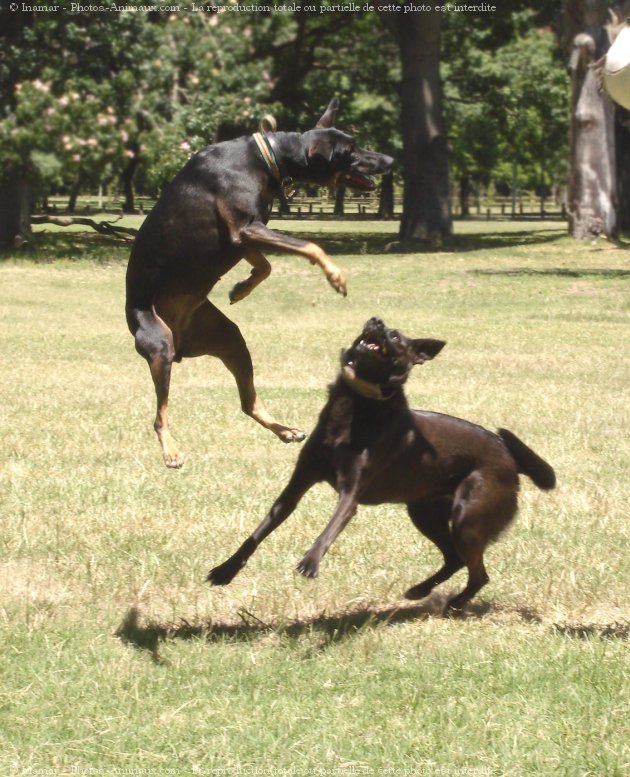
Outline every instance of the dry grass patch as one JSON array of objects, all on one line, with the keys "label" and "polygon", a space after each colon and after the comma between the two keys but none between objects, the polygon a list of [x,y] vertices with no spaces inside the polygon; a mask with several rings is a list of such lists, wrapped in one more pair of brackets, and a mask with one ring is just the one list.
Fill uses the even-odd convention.
[{"label": "dry grass patch", "polygon": [[125,249],[104,240],[49,234],[32,260],[2,264],[0,431],[2,436],[0,614],[5,661],[0,696],[0,770],[95,768],[173,768],[183,775],[219,767],[377,767],[486,768],[493,774],[625,774],[630,766],[628,711],[628,472],[630,450],[629,251],[606,244],[577,245],[555,224],[465,224],[450,250],[427,253],[385,253],[394,225],[315,222],[274,225],[322,242],[349,273],[349,298],[335,296],[321,275],[295,257],[273,258],[274,273],[249,299],[228,309],[227,291],[244,270],[240,267],[213,290],[212,299],[239,323],[252,351],[260,393],[278,418],[312,429],[337,368],[339,351],[353,339],[368,316],[375,314],[412,335],[441,337],[449,343],[437,360],[415,371],[407,388],[412,405],[460,416],[492,428],[509,427],[556,466],[559,489],[544,495],[525,481],[514,527],[486,554],[491,581],[461,619],[441,617],[443,598],[463,584],[460,574],[426,602],[410,605],[400,594],[438,566],[437,553],[415,530],[400,505],[362,508],[324,560],[318,581],[302,580],[293,569],[331,515],[335,495],[324,485],[312,490],[289,521],[266,541],[231,587],[212,590],[203,582],[208,569],[228,556],[263,516],[291,473],[298,448],[285,446],[241,414],[232,378],[217,361],[197,359],[174,367],[171,405],[174,432],[188,458],[180,473],[165,470],[152,427],[154,399],[147,367],[136,355],[122,315]]}]

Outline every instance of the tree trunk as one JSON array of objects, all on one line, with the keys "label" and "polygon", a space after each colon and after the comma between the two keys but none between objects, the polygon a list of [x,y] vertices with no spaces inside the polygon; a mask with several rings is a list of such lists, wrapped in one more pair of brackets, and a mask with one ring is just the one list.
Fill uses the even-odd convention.
[{"label": "tree trunk", "polygon": [[[31,237],[30,217],[31,209],[31,186],[26,159],[11,169],[0,169],[0,249],[10,249],[19,248],[26,244]],[[5,43],[16,45],[21,45],[24,28],[32,25],[33,12],[13,12],[6,2],[0,9],[0,46],[4,47]],[[20,76],[15,74],[5,82],[7,90],[2,96],[3,107],[5,111],[14,107],[14,94],[13,85]]]},{"label": "tree trunk", "polygon": [[618,106],[616,112],[616,132],[618,204],[618,226],[620,230],[626,232],[630,231],[630,112]]},{"label": "tree trunk", "polygon": [[339,216],[343,216],[344,214],[345,197],[346,191],[345,187],[340,187],[335,190],[335,196],[334,215]]},{"label": "tree trunk", "polygon": [[71,213],[76,212],[76,206],[81,187],[81,181],[79,177],[72,186],[70,193],[67,207],[67,211]]},{"label": "tree trunk", "polygon": [[569,188],[568,194],[569,232],[574,238],[583,239],[600,235],[613,236],[617,233],[614,117],[613,103],[599,87],[597,75],[593,66],[606,52],[610,44],[604,25],[608,19],[608,0],[565,0],[566,29],[570,36],[571,53],[570,62],[572,98],[571,107]]},{"label": "tree trunk", "polygon": [[31,207],[30,186],[27,175],[20,171],[12,171],[0,184],[0,249],[11,249],[20,248],[30,240],[32,234],[30,223]]},{"label": "tree trunk", "polygon": [[283,188],[281,187],[278,197],[278,211],[279,215],[289,215],[291,212],[290,203],[286,194]]},{"label": "tree trunk", "polygon": [[394,190],[394,184],[393,173],[389,172],[382,177],[379,204],[379,218],[386,220],[392,220],[395,215]]},{"label": "tree trunk", "polygon": [[130,214],[136,213],[135,209],[133,180],[138,167],[140,150],[138,143],[129,144],[132,155],[121,175],[124,197],[123,212]]},{"label": "tree trunk", "polygon": [[403,213],[399,235],[402,241],[418,239],[438,243],[451,233],[452,224],[449,195],[448,147],[443,118],[442,93],[439,70],[442,13],[432,10],[425,12],[411,12],[403,16],[386,12],[382,15],[386,24],[395,30],[400,49],[402,68],[402,93],[403,176],[404,182]]},{"label": "tree trunk", "polygon": [[470,213],[469,207],[470,185],[470,176],[466,173],[462,173],[460,177],[459,184],[460,213],[462,218],[468,217]]},{"label": "tree trunk", "polygon": [[135,228],[118,226],[113,221],[103,221],[97,222],[90,218],[77,216],[75,217],[68,217],[49,215],[43,216],[31,216],[31,223],[36,224],[52,224],[63,227],[78,225],[87,226],[102,234],[111,235],[124,238],[126,240],[133,240],[139,231]]}]

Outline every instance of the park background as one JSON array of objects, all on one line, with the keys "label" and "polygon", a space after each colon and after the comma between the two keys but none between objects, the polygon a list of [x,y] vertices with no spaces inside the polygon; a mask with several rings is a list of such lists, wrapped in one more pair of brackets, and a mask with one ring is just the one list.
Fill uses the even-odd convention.
[{"label": "park background", "polygon": [[[626,774],[630,768],[628,710],[628,569],[629,351],[628,243],[630,147],[627,112],[614,106],[598,86],[598,63],[629,8],[600,0],[504,1],[491,12],[324,11],[243,11],[225,4],[219,12],[161,11],[14,11],[4,0],[0,6],[0,74],[1,472],[0,639],[0,768],[3,773],[198,773],[320,769],[343,773],[412,768],[427,774]],[[226,557],[260,520],[292,471],[297,449],[281,444],[240,414],[232,378],[218,362],[194,359],[175,368],[171,405],[174,427],[188,457],[181,473],[164,469],[151,426],[154,399],[146,366],[136,355],[124,321],[124,275],[130,240],[160,191],[191,154],[208,143],[254,132],[267,113],[286,131],[309,129],[334,94],[340,98],[339,125],[363,145],[395,156],[395,169],[372,198],[302,188],[276,206],[272,227],[319,242],[349,274],[349,299],[342,300],[297,257],[272,257],[273,274],[249,299],[228,310],[251,345],[260,393],[281,420],[311,429],[337,368],[338,355],[373,313],[410,335],[445,338],[447,349],[409,379],[410,404],[514,430],[556,467],[559,488],[545,495],[524,481],[516,524],[487,555],[491,582],[458,620],[441,617],[449,585],[414,606],[400,594],[437,566],[438,558],[397,505],[362,509],[327,556],[318,581],[302,581],[292,569],[329,517],[335,499],[328,488],[314,489],[288,523],[266,543],[231,587],[213,591],[203,581],[209,568]],[[212,291],[211,300],[228,311],[227,291],[240,276],[238,268]]]}]

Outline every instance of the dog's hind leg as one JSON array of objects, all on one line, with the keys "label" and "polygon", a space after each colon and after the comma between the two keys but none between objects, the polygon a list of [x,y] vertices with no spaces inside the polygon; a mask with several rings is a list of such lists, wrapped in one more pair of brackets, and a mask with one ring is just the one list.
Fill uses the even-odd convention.
[{"label": "dog's hind leg", "polygon": [[285,426],[276,421],[264,407],[258,396],[254,385],[252,359],[244,339],[238,327],[211,303],[206,300],[195,311],[182,335],[181,354],[185,357],[208,355],[220,358],[236,380],[243,412],[271,431],[284,442],[298,442],[305,439],[306,434],[299,430]]},{"label": "dog's hind leg", "polygon": [[451,532],[455,549],[469,571],[467,585],[461,593],[449,600],[447,607],[451,610],[460,610],[489,580],[484,564],[483,555],[488,542],[496,538],[500,532],[510,521],[516,512],[517,500],[517,483],[515,479],[511,485],[507,480],[503,481],[491,474],[475,471],[462,481],[456,491],[453,502]]},{"label": "dog's hind leg", "polygon": [[175,349],[172,331],[153,309],[145,310],[127,308],[127,318],[130,330],[134,336],[136,349],[148,362],[156,393],[157,410],[154,428],[161,446],[166,466],[172,468],[182,467],[183,459],[169,430],[167,410],[172,363],[175,357]]},{"label": "dog's hind leg", "polygon": [[408,504],[408,511],[412,521],[418,530],[436,545],[443,555],[444,561],[443,566],[433,575],[411,588],[404,594],[407,599],[421,599],[429,595],[436,586],[450,578],[453,574],[463,567],[464,563],[456,551],[451,535],[449,523],[452,507],[452,498],[447,498]]}]

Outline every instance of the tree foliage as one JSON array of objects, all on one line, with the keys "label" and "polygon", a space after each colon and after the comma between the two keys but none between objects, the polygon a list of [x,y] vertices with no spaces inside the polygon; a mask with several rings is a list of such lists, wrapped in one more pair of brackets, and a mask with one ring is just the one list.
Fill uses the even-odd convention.
[{"label": "tree foliage", "polygon": [[[341,98],[340,126],[356,133],[363,144],[402,157],[401,68],[397,41],[375,12],[321,14],[301,8],[293,11],[264,13],[162,13],[156,3],[155,10],[118,13],[19,13],[20,32],[6,35],[0,48],[0,175],[6,179],[19,170],[41,196],[52,190],[93,190],[100,185],[118,188],[126,170],[146,192],[156,193],[193,151],[216,138],[254,130],[264,113],[275,113],[280,130],[307,129],[334,93]],[[533,13],[522,0],[504,0],[505,7],[492,14],[446,14],[443,23],[442,72],[452,171],[484,185],[506,178],[515,158],[527,186],[560,178],[566,138],[566,77],[549,24],[561,0],[544,0]]]},{"label": "tree foliage", "polygon": [[448,20],[443,59],[447,120],[451,142],[453,170],[456,178],[468,177],[473,185],[487,187],[492,184],[511,186],[514,167],[518,167],[520,185],[529,188],[546,188],[564,178],[568,145],[568,79],[562,61],[557,36],[548,22],[550,14],[541,18],[541,12],[527,9],[509,14],[510,26],[502,15],[497,15],[497,24],[467,26],[465,18],[455,15]]},{"label": "tree foliage", "polygon": [[180,166],[192,150],[210,141],[222,122],[249,119],[269,97],[269,78],[265,79],[265,62],[250,60],[253,27],[238,13],[225,17],[217,15],[168,15],[142,12],[74,14],[69,24],[63,15],[42,13],[25,25],[21,40],[4,48],[0,65],[0,87],[4,98],[0,118],[0,138],[5,171],[20,167],[42,184],[80,184],[86,188],[116,178],[130,157],[140,153],[145,157],[147,185],[157,188]]}]

